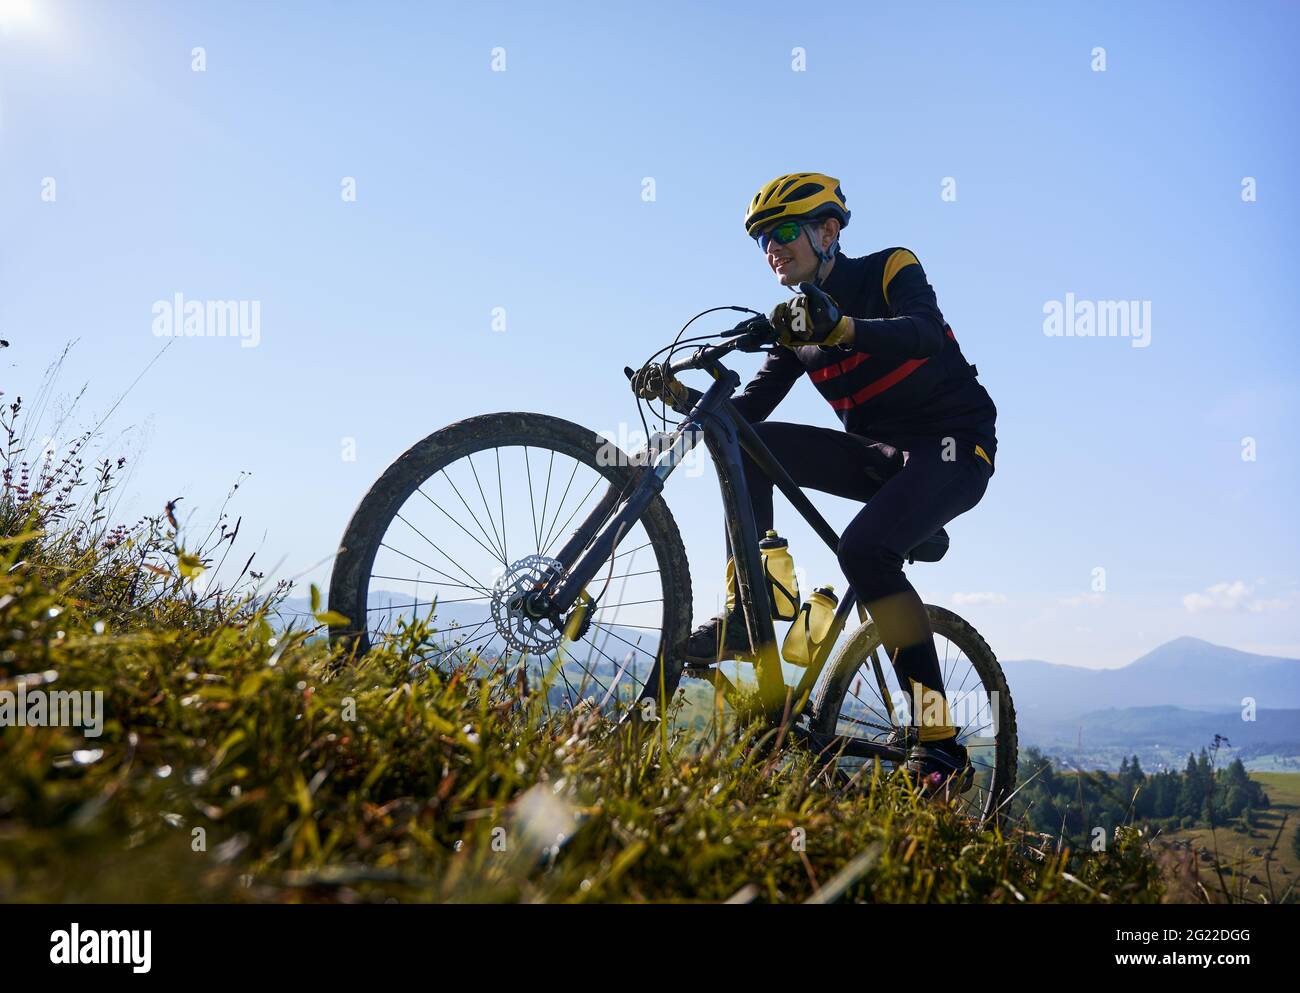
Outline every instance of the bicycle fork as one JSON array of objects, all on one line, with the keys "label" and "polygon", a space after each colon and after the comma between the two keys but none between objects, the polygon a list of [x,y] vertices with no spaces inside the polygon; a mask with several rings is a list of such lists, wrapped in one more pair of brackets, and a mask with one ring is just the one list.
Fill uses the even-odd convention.
[{"label": "bicycle fork", "polygon": [[705,436],[700,416],[709,401],[716,402],[727,386],[720,380],[713,384],[688,417],[670,436],[670,443],[660,451],[652,463],[635,467],[631,492],[611,482],[601,499],[572,534],[555,556],[565,571],[562,577],[548,576],[526,600],[524,606],[530,616],[558,618],[568,612],[598,572],[610,559],[624,535],[634,526],[654,498],[662,492],[666,479]]}]

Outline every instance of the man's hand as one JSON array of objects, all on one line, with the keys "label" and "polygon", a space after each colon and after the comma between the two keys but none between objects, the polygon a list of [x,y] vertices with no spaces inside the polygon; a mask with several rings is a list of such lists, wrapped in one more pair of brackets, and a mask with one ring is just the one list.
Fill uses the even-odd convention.
[{"label": "man's hand", "polygon": [[792,299],[778,304],[771,313],[770,322],[778,333],[778,342],[787,347],[814,344],[824,348],[853,343],[854,333],[852,318],[841,315],[834,300],[811,282],[799,284],[800,293]]},{"label": "man's hand", "polygon": [[631,379],[632,390],[638,397],[648,400],[663,400],[667,402],[684,402],[688,396],[688,388],[673,376],[664,366],[652,363],[638,370]]}]

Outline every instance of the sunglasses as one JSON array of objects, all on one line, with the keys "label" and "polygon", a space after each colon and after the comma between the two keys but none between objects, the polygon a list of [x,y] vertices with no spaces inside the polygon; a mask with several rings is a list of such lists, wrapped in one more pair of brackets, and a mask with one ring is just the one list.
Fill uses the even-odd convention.
[{"label": "sunglasses", "polygon": [[757,239],[760,249],[765,252],[772,241],[776,241],[779,245],[786,245],[791,243],[799,237],[803,229],[803,225],[796,221],[787,221],[759,234]]}]

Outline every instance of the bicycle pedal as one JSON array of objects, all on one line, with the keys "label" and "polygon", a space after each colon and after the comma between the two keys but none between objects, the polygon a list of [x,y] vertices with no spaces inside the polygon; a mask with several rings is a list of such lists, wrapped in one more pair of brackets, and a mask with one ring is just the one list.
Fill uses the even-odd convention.
[{"label": "bicycle pedal", "polygon": [[716,670],[716,664],[694,663],[687,662],[683,666],[682,671],[682,675],[689,678],[699,678],[711,681]]}]

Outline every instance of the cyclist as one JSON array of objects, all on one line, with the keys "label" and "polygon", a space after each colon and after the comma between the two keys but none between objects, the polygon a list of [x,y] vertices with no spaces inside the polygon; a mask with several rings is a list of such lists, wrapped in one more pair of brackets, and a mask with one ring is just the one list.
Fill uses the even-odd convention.
[{"label": "cyclist", "polygon": [[[762,187],[749,203],[744,222],[780,283],[798,292],[776,306],[769,317],[782,346],[774,349],[734,403],[797,484],[868,503],[846,527],[836,550],[841,568],[877,626],[900,683],[913,699],[909,772],[932,782],[967,769],[966,749],[955,740],[927,611],[902,569],[906,553],[981,500],[994,469],[996,408],[946,323],[920,263],[912,252],[899,246],[852,259],[839,250],[839,235],[851,217],[838,180],[821,173],[783,174]],[[753,655],[736,591],[728,538],[728,611],[697,627],[686,644],[686,661],[699,664]],[[839,416],[843,431],[802,424],[765,421],[805,372]],[[773,526],[773,483],[745,454],[743,458],[759,536]],[[679,399],[694,402],[699,394],[673,379],[667,386]]]}]

